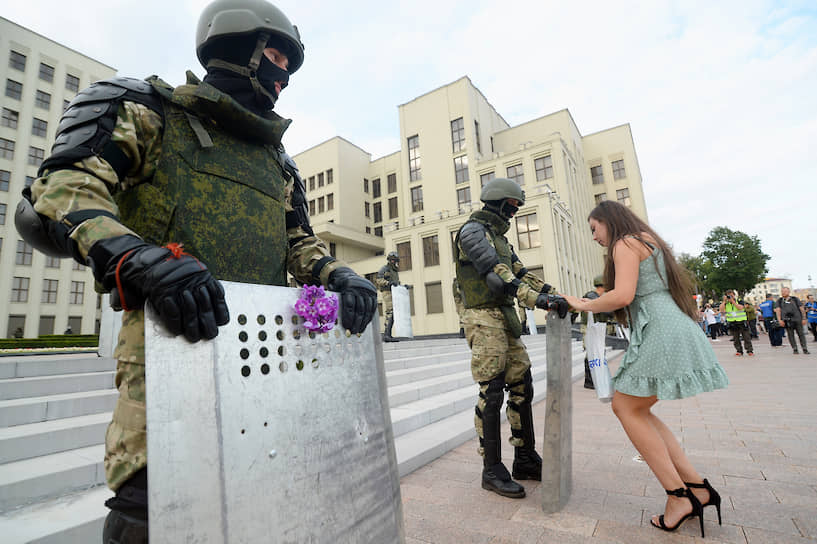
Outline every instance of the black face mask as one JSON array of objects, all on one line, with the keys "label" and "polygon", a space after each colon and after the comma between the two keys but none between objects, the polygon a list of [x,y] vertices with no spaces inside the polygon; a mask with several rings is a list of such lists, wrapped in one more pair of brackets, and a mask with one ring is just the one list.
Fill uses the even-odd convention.
[{"label": "black face mask", "polygon": [[509,221],[518,210],[518,207],[511,205],[508,200],[504,199],[503,200],[491,201],[486,202],[484,208],[498,215],[507,221]]}]

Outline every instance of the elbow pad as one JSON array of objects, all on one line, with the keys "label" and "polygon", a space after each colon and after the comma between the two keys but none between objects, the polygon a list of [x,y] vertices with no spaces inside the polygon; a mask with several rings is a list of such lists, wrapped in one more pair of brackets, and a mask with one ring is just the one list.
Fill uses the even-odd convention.
[{"label": "elbow pad", "polygon": [[459,235],[460,246],[468,257],[479,274],[483,276],[491,272],[494,266],[500,262],[495,249],[487,239],[485,228],[482,224],[474,221],[466,223],[462,228]]}]

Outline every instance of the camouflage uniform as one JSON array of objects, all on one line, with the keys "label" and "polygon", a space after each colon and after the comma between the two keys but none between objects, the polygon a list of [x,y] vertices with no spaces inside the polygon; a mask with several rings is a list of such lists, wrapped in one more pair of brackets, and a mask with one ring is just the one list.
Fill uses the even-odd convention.
[{"label": "camouflage uniform", "polygon": [[391,290],[391,286],[396,285],[400,285],[399,274],[398,269],[393,266],[390,259],[377,273],[374,283],[380,292],[382,298],[384,314],[388,320],[393,319],[393,307]]},{"label": "camouflage uniform", "polygon": [[[344,263],[333,260],[324,244],[306,226],[287,227],[284,214],[293,210],[292,201],[295,178],[285,169],[281,137],[291,122],[270,111],[265,119],[253,114],[225,94],[187,72],[187,84],[174,89],[155,77],[148,80],[161,106],[160,111],[141,103],[124,100],[119,105],[111,140],[130,160],[131,167],[120,176],[111,164],[97,155],[53,168],[47,160],[31,189],[36,211],[56,221],[77,210],[104,210],[120,220],[101,215],[83,222],[70,233],[83,260],[96,241],[126,234],[140,235],[147,242],[162,245],[172,242],[184,243],[185,250],[200,258],[219,279],[268,284],[285,285],[287,269],[299,282],[327,284],[329,275]],[[144,315],[141,309],[125,312],[115,356],[117,360],[116,385],[120,394],[106,437],[105,471],[109,487],[115,490],[146,465]],[[202,141],[201,129],[212,139],[210,147]],[[237,135],[254,134],[254,141],[239,139]],[[313,271],[320,262],[319,277],[313,277]],[[262,254],[257,252],[259,246],[270,250]]]},{"label": "camouflage uniform", "polygon": [[[504,374],[504,380],[509,393],[506,410],[512,433],[510,443],[518,448],[524,445],[522,425],[518,408],[525,400],[525,377],[529,372],[531,364],[524,345],[520,339],[522,327],[513,306],[513,297],[495,297],[490,300],[478,297],[478,293],[489,292],[485,282],[469,264],[470,259],[463,249],[457,236],[457,280],[463,293],[464,309],[461,315],[467,341],[472,351],[471,369],[473,379],[480,384],[480,392],[475,412],[475,427],[480,441],[479,454],[484,455],[482,414],[485,409],[486,393],[490,381]],[[485,236],[500,256],[500,263],[494,266],[493,271],[506,282],[513,281],[521,271],[520,285],[515,295],[522,307],[533,308],[545,282],[526,270],[504,236],[511,224],[490,211],[482,210],[472,214],[468,221],[480,221],[487,227]]]},{"label": "camouflage uniform", "polygon": [[464,338],[464,325],[462,320],[465,309],[464,304],[462,299],[462,295],[459,283],[456,277],[452,280],[452,293],[458,318],[459,325],[460,331],[460,336]]}]

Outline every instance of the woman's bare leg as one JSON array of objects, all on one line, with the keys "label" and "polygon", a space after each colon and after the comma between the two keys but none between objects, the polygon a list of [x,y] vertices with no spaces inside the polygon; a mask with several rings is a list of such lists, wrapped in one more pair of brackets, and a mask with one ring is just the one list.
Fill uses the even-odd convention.
[{"label": "woman's bare leg", "polygon": [[[691,483],[703,483],[703,479],[691,463],[679,443],[675,436],[663,421],[650,411],[649,414],[649,419],[652,425],[657,430],[666,446],[672,462],[683,481]],[[692,491],[703,504],[709,501],[709,493],[707,489],[694,488]]]}]

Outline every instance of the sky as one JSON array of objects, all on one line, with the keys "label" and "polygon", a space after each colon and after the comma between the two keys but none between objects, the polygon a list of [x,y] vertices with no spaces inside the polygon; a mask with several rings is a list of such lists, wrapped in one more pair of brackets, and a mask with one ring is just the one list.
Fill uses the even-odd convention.
[{"label": "sky", "polygon": [[[345,1],[283,0],[276,3],[299,29],[305,46],[305,62],[282,93],[275,111],[294,120],[283,141],[291,155],[339,135],[378,157],[400,149],[397,105],[467,75],[512,126],[568,107],[582,135],[627,123],[631,124],[651,226],[679,252],[698,255],[710,230],[720,225],[758,237],[768,260],[769,276],[792,278],[795,289],[817,285],[817,250],[813,231],[817,226],[817,4],[812,0],[777,2],[762,0],[687,1],[683,0],[618,1],[410,0]],[[201,77],[204,73],[195,56],[195,25],[206,0],[135,1],[31,0],[5,3],[2,16],[117,69],[119,75],[142,78],[155,73],[173,85],[182,83],[189,68]]]}]

